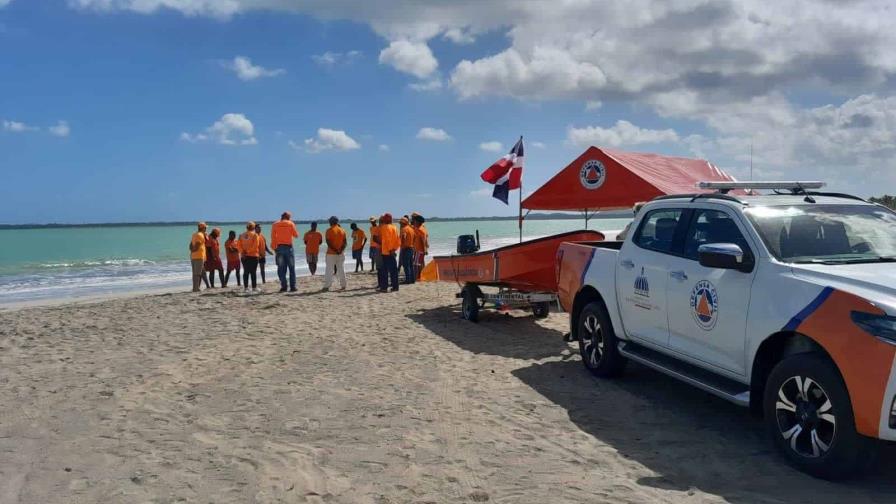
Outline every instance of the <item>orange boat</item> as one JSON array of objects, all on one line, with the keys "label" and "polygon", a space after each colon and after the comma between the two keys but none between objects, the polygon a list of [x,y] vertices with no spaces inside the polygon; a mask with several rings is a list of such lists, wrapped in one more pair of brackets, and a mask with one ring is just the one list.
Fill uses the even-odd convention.
[{"label": "orange boat", "polygon": [[424,269],[420,279],[427,281],[443,281],[509,288],[521,291],[557,293],[557,283],[555,267],[557,250],[562,242],[603,241],[605,236],[597,231],[584,230],[564,233],[540,238],[491,250],[467,254],[435,257]]}]

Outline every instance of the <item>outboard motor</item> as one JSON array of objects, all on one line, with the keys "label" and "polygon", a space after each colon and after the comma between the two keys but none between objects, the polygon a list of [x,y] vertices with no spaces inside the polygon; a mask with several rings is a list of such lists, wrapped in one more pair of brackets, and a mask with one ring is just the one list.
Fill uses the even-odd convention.
[{"label": "outboard motor", "polygon": [[480,247],[479,244],[478,233],[478,229],[475,235],[462,235],[457,237],[457,253],[462,255],[474,253],[478,251]]}]

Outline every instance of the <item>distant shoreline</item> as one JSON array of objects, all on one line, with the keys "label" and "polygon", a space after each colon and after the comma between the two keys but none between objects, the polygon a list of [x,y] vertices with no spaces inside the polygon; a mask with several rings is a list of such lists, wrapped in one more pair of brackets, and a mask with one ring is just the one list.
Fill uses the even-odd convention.
[{"label": "distant shoreline", "polygon": [[[121,222],[99,223],[54,223],[38,224],[34,223],[24,224],[0,224],[0,230],[29,229],[89,228],[130,227],[190,226],[195,225],[197,221],[159,221],[157,222]],[[490,221],[516,221],[518,216],[486,216],[482,217],[428,217],[426,222]],[[539,213],[527,215],[526,220],[582,220],[583,216],[577,213],[561,213]],[[626,218],[630,217],[631,212],[625,211],[614,211],[612,212],[603,212],[590,216],[589,219],[615,218]],[[242,224],[246,221],[205,221],[210,225],[227,225]],[[340,219],[344,222],[367,222],[368,218],[354,219]],[[296,220],[296,224],[308,224],[313,220]],[[269,225],[274,221],[256,221],[260,224]],[[316,219],[316,222],[325,222],[326,218]]]}]

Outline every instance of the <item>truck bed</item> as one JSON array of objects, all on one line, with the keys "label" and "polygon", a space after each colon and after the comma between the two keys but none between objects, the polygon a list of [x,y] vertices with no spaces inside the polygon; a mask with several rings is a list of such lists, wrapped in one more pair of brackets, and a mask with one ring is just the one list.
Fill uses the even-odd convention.
[{"label": "truck bed", "polygon": [[589,241],[585,242],[564,242],[557,251],[558,298],[562,307],[567,312],[571,311],[573,302],[576,295],[582,287],[585,274],[591,266],[594,261],[606,262],[609,267],[615,267],[615,257],[622,245],[622,241]]}]

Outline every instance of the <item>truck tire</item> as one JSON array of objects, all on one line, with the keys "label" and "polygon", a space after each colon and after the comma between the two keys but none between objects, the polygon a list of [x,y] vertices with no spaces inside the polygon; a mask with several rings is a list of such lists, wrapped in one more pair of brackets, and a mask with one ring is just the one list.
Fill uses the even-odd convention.
[{"label": "truck tire", "polygon": [[481,295],[481,291],[476,286],[465,286],[462,290],[461,295],[462,293],[462,317],[466,320],[474,323],[478,322],[479,309],[480,309],[479,299]]},{"label": "truck tire", "polygon": [[627,361],[618,351],[618,341],[615,335],[609,315],[603,303],[599,301],[594,301],[586,305],[580,313],[577,324],[580,352],[583,363],[588,370],[596,376],[606,378],[618,376],[623,372]]},{"label": "truck tire", "polygon": [[849,478],[866,468],[873,460],[879,444],[857,433],[850,399],[846,388],[834,364],[824,354],[802,353],[787,358],[778,363],[770,373],[763,396],[765,422],[773,442],[793,466],[815,477],[831,480]]},{"label": "truck tire", "polygon": [[533,314],[536,319],[542,319],[548,317],[550,313],[550,302],[539,302],[537,303],[533,303],[532,306]]}]

